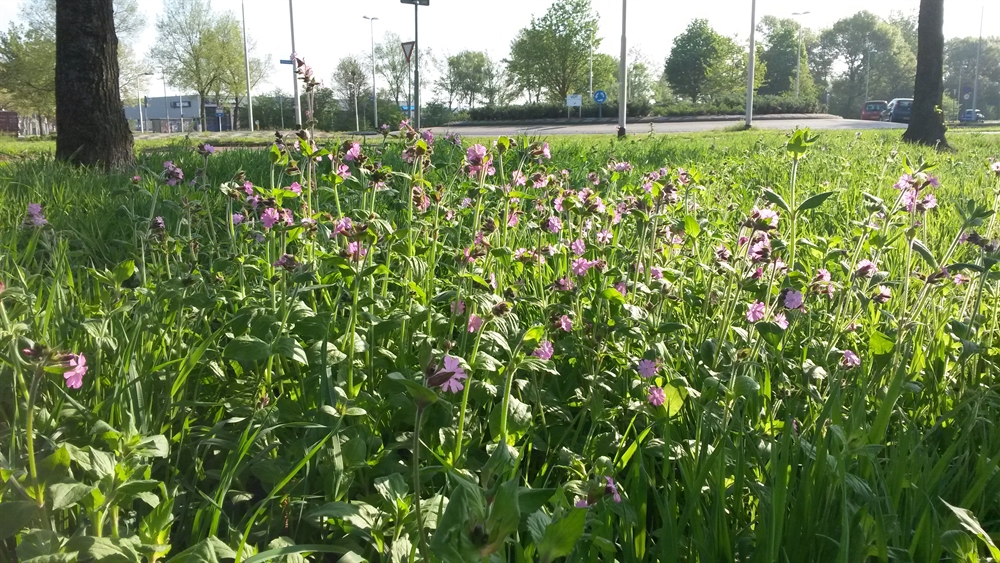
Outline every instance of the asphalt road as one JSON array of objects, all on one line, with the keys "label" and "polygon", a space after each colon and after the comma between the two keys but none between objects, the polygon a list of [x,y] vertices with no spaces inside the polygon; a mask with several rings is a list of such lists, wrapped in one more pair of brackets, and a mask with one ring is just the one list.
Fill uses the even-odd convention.
[{"label": "asphalt road", "polygon": [[[617,128],[616,124],[597,123],[593,124],[499,125],[468,125],[433,128],[434,134],[444,134],[448,132],[456,132],[464,136],[489,137],[503,135],[515,136],[521,134],[532,136],[604,134],[616,134]],[[796,127],[817,130],[862,130],[885,129],[906,129],[906,124],[845,119],[829,119],[804,118],[800,119],[762,119],[754,121],[754,127],[761,129],[794,130]],[[741,121],[714,120],[710,121],[638,123],[627,126],[628,134],[649,134],[651,125],[654,133],[682,133],[721,130],[743,122]]]}]

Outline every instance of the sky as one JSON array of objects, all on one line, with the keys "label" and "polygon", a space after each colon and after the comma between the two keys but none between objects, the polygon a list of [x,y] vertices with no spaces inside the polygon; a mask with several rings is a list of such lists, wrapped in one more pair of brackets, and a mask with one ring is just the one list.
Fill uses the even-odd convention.
[{"label": "sky", "polygon": [[[388,30],[399,35],[404,42],[414,38],[414,7],[395,0],[294,0],[295,49],[315,70],[318,78],[329,84],[338,59],[348,55],[362,55],[371,51],[371,28],[378,43]],[[532,16],[541,17],[554,0],[430,0],[430,6],[419,8],[420,46],[431,50],[439,58],[465,50],[481,50],[498,59],[507,56],[512,39],[520,29],[530,24]],[[661,69],[673,40],[694,18],[705,18],[717,32],[746,41],[749,35],[751,0],[628,0],[627,35],[629,49],[636,48],[655,70]],[[269,91],[277,87],[290,93],[292,85],[291,66],[277,64],[292,52],[288,3],[283,0],[245,0],[247,35],[256,42],[257,55],[268,56],[273,67],[266,84],[259,85],[258,91]],[[892,11],[917,12],[920,0],[756,0],[756,19],[768,14],[785,18],[796,12],[811,12],[799,18],[804,26],[818,30],[864,9],[886,18]],[[1000,35],[1000,1],[945,0],[944,34],[946,38],[978,35],[979,7],[985,10],[983,35]],[[591,0],[599,16],[600,51],[617,56],[621,48],[622,0]],[[137,0],[149,23],[134,48],[139,53],[146,53],[155,41],[155,23],[163,0]],[[16,21],[21,3],[28,0],[0,0],[0,29],[6,29],[11,21]],[[213,9],[241,15],[241,0],[211,0]],[[162,95],[163,83],[156,79],[146,86],[150,96]],[[372,25],[363,15],[379,18]],[[177,92],[168,86],[169,94]]]}]

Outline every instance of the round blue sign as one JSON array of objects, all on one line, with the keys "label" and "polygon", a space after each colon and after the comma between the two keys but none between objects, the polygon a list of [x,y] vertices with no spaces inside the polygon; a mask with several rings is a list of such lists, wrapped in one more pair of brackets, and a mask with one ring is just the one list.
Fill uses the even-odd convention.
[{"label": "round blue sign", "polygon": [[605,91],[601,90],[598,90],[593,93],[593,98],[595,102],[599,104],[603,104],[607,99],[607,95]]}]

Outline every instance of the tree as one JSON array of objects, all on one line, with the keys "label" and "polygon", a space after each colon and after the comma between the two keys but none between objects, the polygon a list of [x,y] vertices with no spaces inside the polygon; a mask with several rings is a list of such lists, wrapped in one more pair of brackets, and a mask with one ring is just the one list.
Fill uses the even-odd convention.
[{"label": "tree", "polygon": [[[746,80],[748,50],[729,37],[718,36],[716,42],[716,53],[706,71],[704,93],[707,98],[714,99],[729,96],[738,96],[746,90]],[[762,84],[766,74],[766,63],[758,58],[755,69],[754,84],[755,91]],[[760,58],[761,50],[758,46],[756,55]]]},{"label": "tree", "polygon": [[451,57],[446,55],[445,59],[437,61],[437,66],[439,77],[434,83],[437,93],[447,99],[449,112],[453,110],[455,99],[459,96],[461,86],[459,78],[456,72],[456,68],[450,62]]},{"label": "tree", "polygon": [[486,64],[483,70],[483,82],[481,94],[484,102],[490,106],[503,106],[509,104],[513,97],[511,83],[511,79],[507,72],[506,65],[502,60],[494,59],[487,54],[486,57]]},{"label": "tree", "polygon": [[486,80],[488,57],[484,52],[466,50],[447,58],[449,80],[454,82],[453,86],[461,101],[467,102],[468,107],[474,107],[477,98],[483,93]]},{"label": "tree", "polygon": [[[965,100],[959,90],[973,87],[978,41],[977,37],[952,38],[945,42],[944,53],[944,77],[945,91],[954,93],[954,97],[966,108],[971,107],[971,92],[969,100]],[[985,37],[982,42],[979,83],[979,92],[996,92],[1000,87],[1000,37]],[[986,112],[995,116],[1000,114],[995,111],[990,111],[986,106],[995,105],[984,103],[988,98],[980,96],[979,103]],[[949,114],[953,118],[958,114]]]},{"label": "tree", "polygon": [[718,55],[718,45],[720,37],[709,25],[706,19],[696,19],[691,22],[683,33],[674,38],[672,48],[665,64],[665,76],[673,91],[695,102],[699,101],[707,86],[709,68],[715,63]]},{"label": "tree", "polygon": [[[761,19],[757,29],[762,35],[761,42],[762,48],[758,60],[767,68],[763,73],[758,69],[754,76],[761,74],[763,81],[757,93],[769,95],[780,95],[795,91],[796,65],[799,65],[799,95],[803,98],[811,98],[815,96],[815,86],[809,67],[808,45],[814,41],[812,33],[804,29],[793,19],[766,15]],[[800,60],[800,35],[802,47]]]},{"label": "tree", "polygon": [[407,92],[409,66],[402,50],[400,37],[396,33],[386,32],[383,41],[375,46],[376,71],[385,81],[389,95],[393,98],[397,107],[405,99]]},{"label": "tree", "polygon": [[164,0],[163,11],[156,21],[157,37],[155,45],[148,56],[163,70],[168,82],[174,86],[194,90],[203,101],[198,112],[204,124],[204,101],[220,79],[219,65],[215,61],[222,51],[219,33],[225,34],[225,24],[213,15],[208,0]]},{"label": "tree", "polygon": [[355,107],[357,99],[365,100],[370,94],[370,86],[367,81],[369,76],[362,65],[363,56],[348,56],[340,59],[336,67],[332,78],[334,94],[344,101],[345,111],[349,114],[352,124],[355,111],[360,108]]},{"label": "tree", "polygon": [[220,17],[217,26],[220,31],[219,40],[223,47],[214,62],[218,67],[218,79],[215,85],[217,103],[223,98],[233,101],[233,122],[235,128],[240,122],[240,110],[246,98],[247,90],[247,81],[246,66],[248,61],[250,73],[250,89],[254,88],[267,77],[270,67],[264,60],[255,56],[256,45],[253,40],[247,39],[249,59],[244,59],[242,29],[235,17],[227,13]]},{"label": "tree", "polygon": [[58,0],[56,6],[56,104],[57,126],[56,158],[90,166],[98,165],[108,168],[133,165],[135,161],[132,136],[122,110],[119,88],[118,48],[112,0]]},{"label": "tree", "polygon": [[515,78],[514,82],[531,96],[533,92],[537,97],[543,90],[551,101],[562,102],[588,74],[590,52],[600,44],[596,34],[598,19],[592,8],[590,0],[557,0],[541,18],[532,20],[528,28],[522,29],[512,42],[509,68]]},{"label": "tree", "polygon": [[944,45],[943,26],[944,0],[921,0],[918,24],[918,46],[916,75],[914,87],[914,99],[911,112],[910,122],[903,136],[904,141],[940,147],[947,147],[943,117],[941,110],[942,98],[943,61]]}]

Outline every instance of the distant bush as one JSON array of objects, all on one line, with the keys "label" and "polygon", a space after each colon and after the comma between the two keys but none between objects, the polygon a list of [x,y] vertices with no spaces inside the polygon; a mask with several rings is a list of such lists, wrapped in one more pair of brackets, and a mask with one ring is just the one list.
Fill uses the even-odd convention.
[{"label": "distant bush", "polygon": [[[741,115],[745,110],[745,100],[740,96],[729,96],[703,103],[694,103],[686,101],[673,102],[652,106],[645,102],[627,105],[628,117],[670,116]],[[472,121],[520,121],[562,118],[567,117],[567,107],[559,104],[527,104],[501,107],[483,107],[470,109],[467,117]],[[760,115],[790,113],[818,113],[820,109],[817,100],[810,98],[796,98],[788,96],[761,95],[754,98],[754,113]],[[582,117],[587,118],[599,117],[599,107],[595,104],[587,104],[582,109]],[[602,112],[604,117],[613,117],[618,114],[617,103],[604,104]],[[580,108],[571,108],[570,117],[580,117]]]}]

